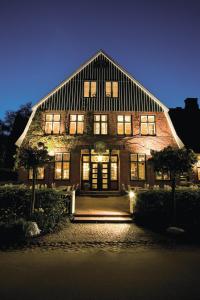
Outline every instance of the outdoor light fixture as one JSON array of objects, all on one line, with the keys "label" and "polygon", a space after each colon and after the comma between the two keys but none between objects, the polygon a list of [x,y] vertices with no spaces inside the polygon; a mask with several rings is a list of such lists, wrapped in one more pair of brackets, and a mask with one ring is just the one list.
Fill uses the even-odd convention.
[{"label": "outdoor light fixture", "polygon": [[135,196],[135,192],[134,191],[130,191],[129,193],[129,197],[132,198],[136,197]]},{"label": "outdoor light fixture", "polygon": [[51,150],[48,152],[49,156],[54,156],[55,154],[53,150]]},{"label": "outdoor light fixture", "polygon": [[98,162],[102,162],[103,156],[102,155],[98,155]]}]

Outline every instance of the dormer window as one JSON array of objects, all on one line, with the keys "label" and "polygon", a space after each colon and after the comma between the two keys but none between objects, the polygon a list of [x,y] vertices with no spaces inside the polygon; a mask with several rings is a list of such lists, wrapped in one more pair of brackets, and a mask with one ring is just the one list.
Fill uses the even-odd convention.
[{"label": "dormer window", "polygon": [[118,97],[118,82],[116,81],[106,81],[106,87],[105,85],[106,91],[105,90],[106,94],[106,97],[111,97],[115,98]]},{"label": "dormer window", "polygon": [[84,81],[84,97],[96,97],[96,81]]},{"label": "dormer window", "polygon": [[60,132],[60,124],[61,118],[60,114],[46,114],[45,119],[45,133],[48,134],[59,134]]}]

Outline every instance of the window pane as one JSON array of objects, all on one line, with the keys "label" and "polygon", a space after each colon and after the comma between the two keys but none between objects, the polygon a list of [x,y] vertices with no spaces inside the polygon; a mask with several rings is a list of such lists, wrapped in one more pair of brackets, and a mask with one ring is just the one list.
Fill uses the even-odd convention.
[{"label": "window pane", "polygon": [[117,132],[120,136],[120,134],[124,134],[124,127],[123,123],[118,123],[117,126]]},{"label": "window pane", "polygon": [[29,179],[33,179],[33,170],[31,169],[29,169],[29,177],[28,175]]},{"label": "window pane", "polygon": [[45,122],[45,133],[47,134],[51,134],[52,130],[52,122]]},{"label": "window pane", "polygon": [[55,179],[61,179],[62,173],[62,162],[56,162],[55,165]]},{"label": "window pane", "polygon": [[200,168],[198,166],[197,171],[197,175],[199,181],[200,179]]},{"label": "window pane", "polygon": [[150,116],[149,114],[148,118],[148,122],[155,122],[155,116]]},{"label": "window pane", "polygon": [[52,121],[53,119],[53,115],[51,114],[47,114],[46,117],[46,121]]},{"label": "window pane", "polygon": [[70,153],[63,153],[63,161],[69,161],[70,159]]},{"label": "window pane", "polygon": [[58,134],[60,131],[60,122],[53,122],[53,132],[54,134]]},{"label": "window pane", "polygon": [[155,123],[152,123],[148,124],[149,129],[149,133],[150,135],[154,135],[155,133]]},{"label": "window pane", "polygon": [[138,179],[137,168],[137,162],[131,162],[131,180],[135,180]]},{"label": "window pane", "polygon": [[84,83],[84,97],[89,97],[89,83],[90,82],[86,81]]},{"label": "window pane", "polygon": [[136,161],[137,163],[137,154],[131,154],[131,161]]},{"label": "window pane", "polygon": [[111,162],[117,162],[117,156],[111,156]]},{"label": "window pane", "polygon": [[125,123],[125,134],[130,135],[131,133],[131,124],[129,123]]},{"label": "window pane", "polygon": [[90,170],[89,163],[84,162],[83,165],[83,180],[89,180],[89,176]]},{"label": "window pane", "polygon": [[100,123],[94,123],[94,134],[100,134]]},{"label": "window pane", "polygon": [[169,172],[164,172],[163,175],[163,180],[170,180],[170,176]]},{"label": "window pane", "polygon": [[89,158],[91,157],[84,155],[83,155],[83,162],[89,162]]},{"label": "window pane", "polygon": [[100,121],[100,115],[94,115],[94,120],[96,121]]},{"label": "window pane", "polygon": [[56,153],[55,156],[55,161],[62,161],[62,153]]},{"label": "window pane", "polygon": [[70,122],[70,134],[76,134],[76,122]]},{"label": "window pane", "polygon": [[44,179],[44,167],[38,167],[37,170],[37,179]]},{"label": "window pane", "polygon": [[101,134],[107,134],[107,123],[101,123]]},{"label": "window pane", "polygon": [[83,128],[84,130],[83,123],[84,122],[78,122],[77,127],[77,134],[83,134]]},{"label": "window pane", "polygon": [[78,115],[78,121],[84,121],[84,115]]},{"label": "window pane", "polygon": [[141,116],[141,122],[147,122],[147,116],[145,115],[146,116]]},{"label": "window pane", "polygon": [[101,115],[101,121],[105,122],[106,120],[107,122],[107,115]]},{"label": "window pane", "polygon": [[125,116],[125,122],[131,122],[131,116]]},{"label": "window pane", "polygon": [[77,115],[70,115],[70,121],[76,121],[77,117]]},{"label": "window pane", "polygon": [[118,82],[114,82],[111,84],[113,84],[112,88],[113,86],[113,97],[118,97]]},{"label": "window pane", "polygon": [[60,115],[59,114],[55,114],[54,117],[54,119],[52,120],[56,121],[60,121]]},{"label": "window pane", "polygon": [[138,179],[143,180],[145,179],[145,164],[143,161],[142,163],[138,163]]},{"label": "window pane", "polygon": [[160,171],[156,171],[156,180],[162,180],[162,172]]},{"label": "window pane", "polygon": [[117,180],[117,163],[111,163],[111,180]]},{"label": "window pane", "polygon": [[108,82],[107,80],[106,85],[106,97],[111,97],[111,82]]},{"label": "window pane", "polygon": [[118,122],[123,122],[123,115],[118,115],[117,120],[118,118]]},{"label": "window pane", "polygon": [[144,135],[148,135],[148,130],[147,123],[141,123],[141,134]]},{"label": "window pane", "polygon": [[69,179],[69,162],[63,162],[63,179]]},{"label": "window pane", "polygon": [[96,97],[96,83],[97,82],[93,81],[91,83],[91,97]]},{"label": "window pane", "polygon": [[138,161],[145,161],[145,154],[138,154]]}]

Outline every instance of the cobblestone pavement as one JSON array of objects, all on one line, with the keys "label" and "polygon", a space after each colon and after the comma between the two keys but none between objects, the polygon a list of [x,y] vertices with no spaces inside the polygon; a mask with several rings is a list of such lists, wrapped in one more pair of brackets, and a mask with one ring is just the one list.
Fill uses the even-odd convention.
[{"label": "cobblestone pavement", "polygon": [[56,249],[60,248],[68,250],[78,250],[86,248],[99,248],[103,249],[108,250],[108,249],[116,251],[124,248],[143,247],[173,247],[178,245],[178,241],[168,236],[157,233],[151,231],[138,226],[134,224],[79,224],[67,223],[61,231],[51,234],[46,235],[37,239],[33,240],[29,246],[33,247],[37,246],[48,249]]}]

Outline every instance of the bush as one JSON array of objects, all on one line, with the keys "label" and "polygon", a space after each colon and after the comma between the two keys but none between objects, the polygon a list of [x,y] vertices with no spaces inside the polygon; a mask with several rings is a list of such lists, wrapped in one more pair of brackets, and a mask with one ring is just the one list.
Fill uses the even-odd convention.
[{"label": "bush", "polygon": [[[35,211],[31,219],[32,221],[36,221],[39,227],[42,231],[44,233],[52,231],[61,220],[68,212],[65,201],[61,192],[56,191],[51,189],[46,189],[44,190],[36,190],[36,196]],[[12,224],[18,220],[22,218],[28,221],[30,220],[29,216],[31,196],[31,190],[23,186],[5,186],[0,188],[0,222],[6,224]]]},{"label": "bush", "polygon": [[30,222],[27,221],[23,219],[18,219],[18,220],[8,223],[0,223],[0,228],[1,244],[7,244],[15,242],[17,242],[17,243],[25,241],[25,240],[27,236],[27,230]]},{"label": "bush", "polygon": [[[170,191],[149,191],[145,192],[138,193],[136,202],[135,211],[134,213],[136,221],[153,227],[155,226],[160,228],[167,227],[171,223],[172,219],[172,211],[173,207],[172,196]],[[200,191],[188,190],[183,190],[181,191],[176,191],[177,220],[177,224],[183,227],[188,230],[192,230],[195,228],[200,229]]]}]

